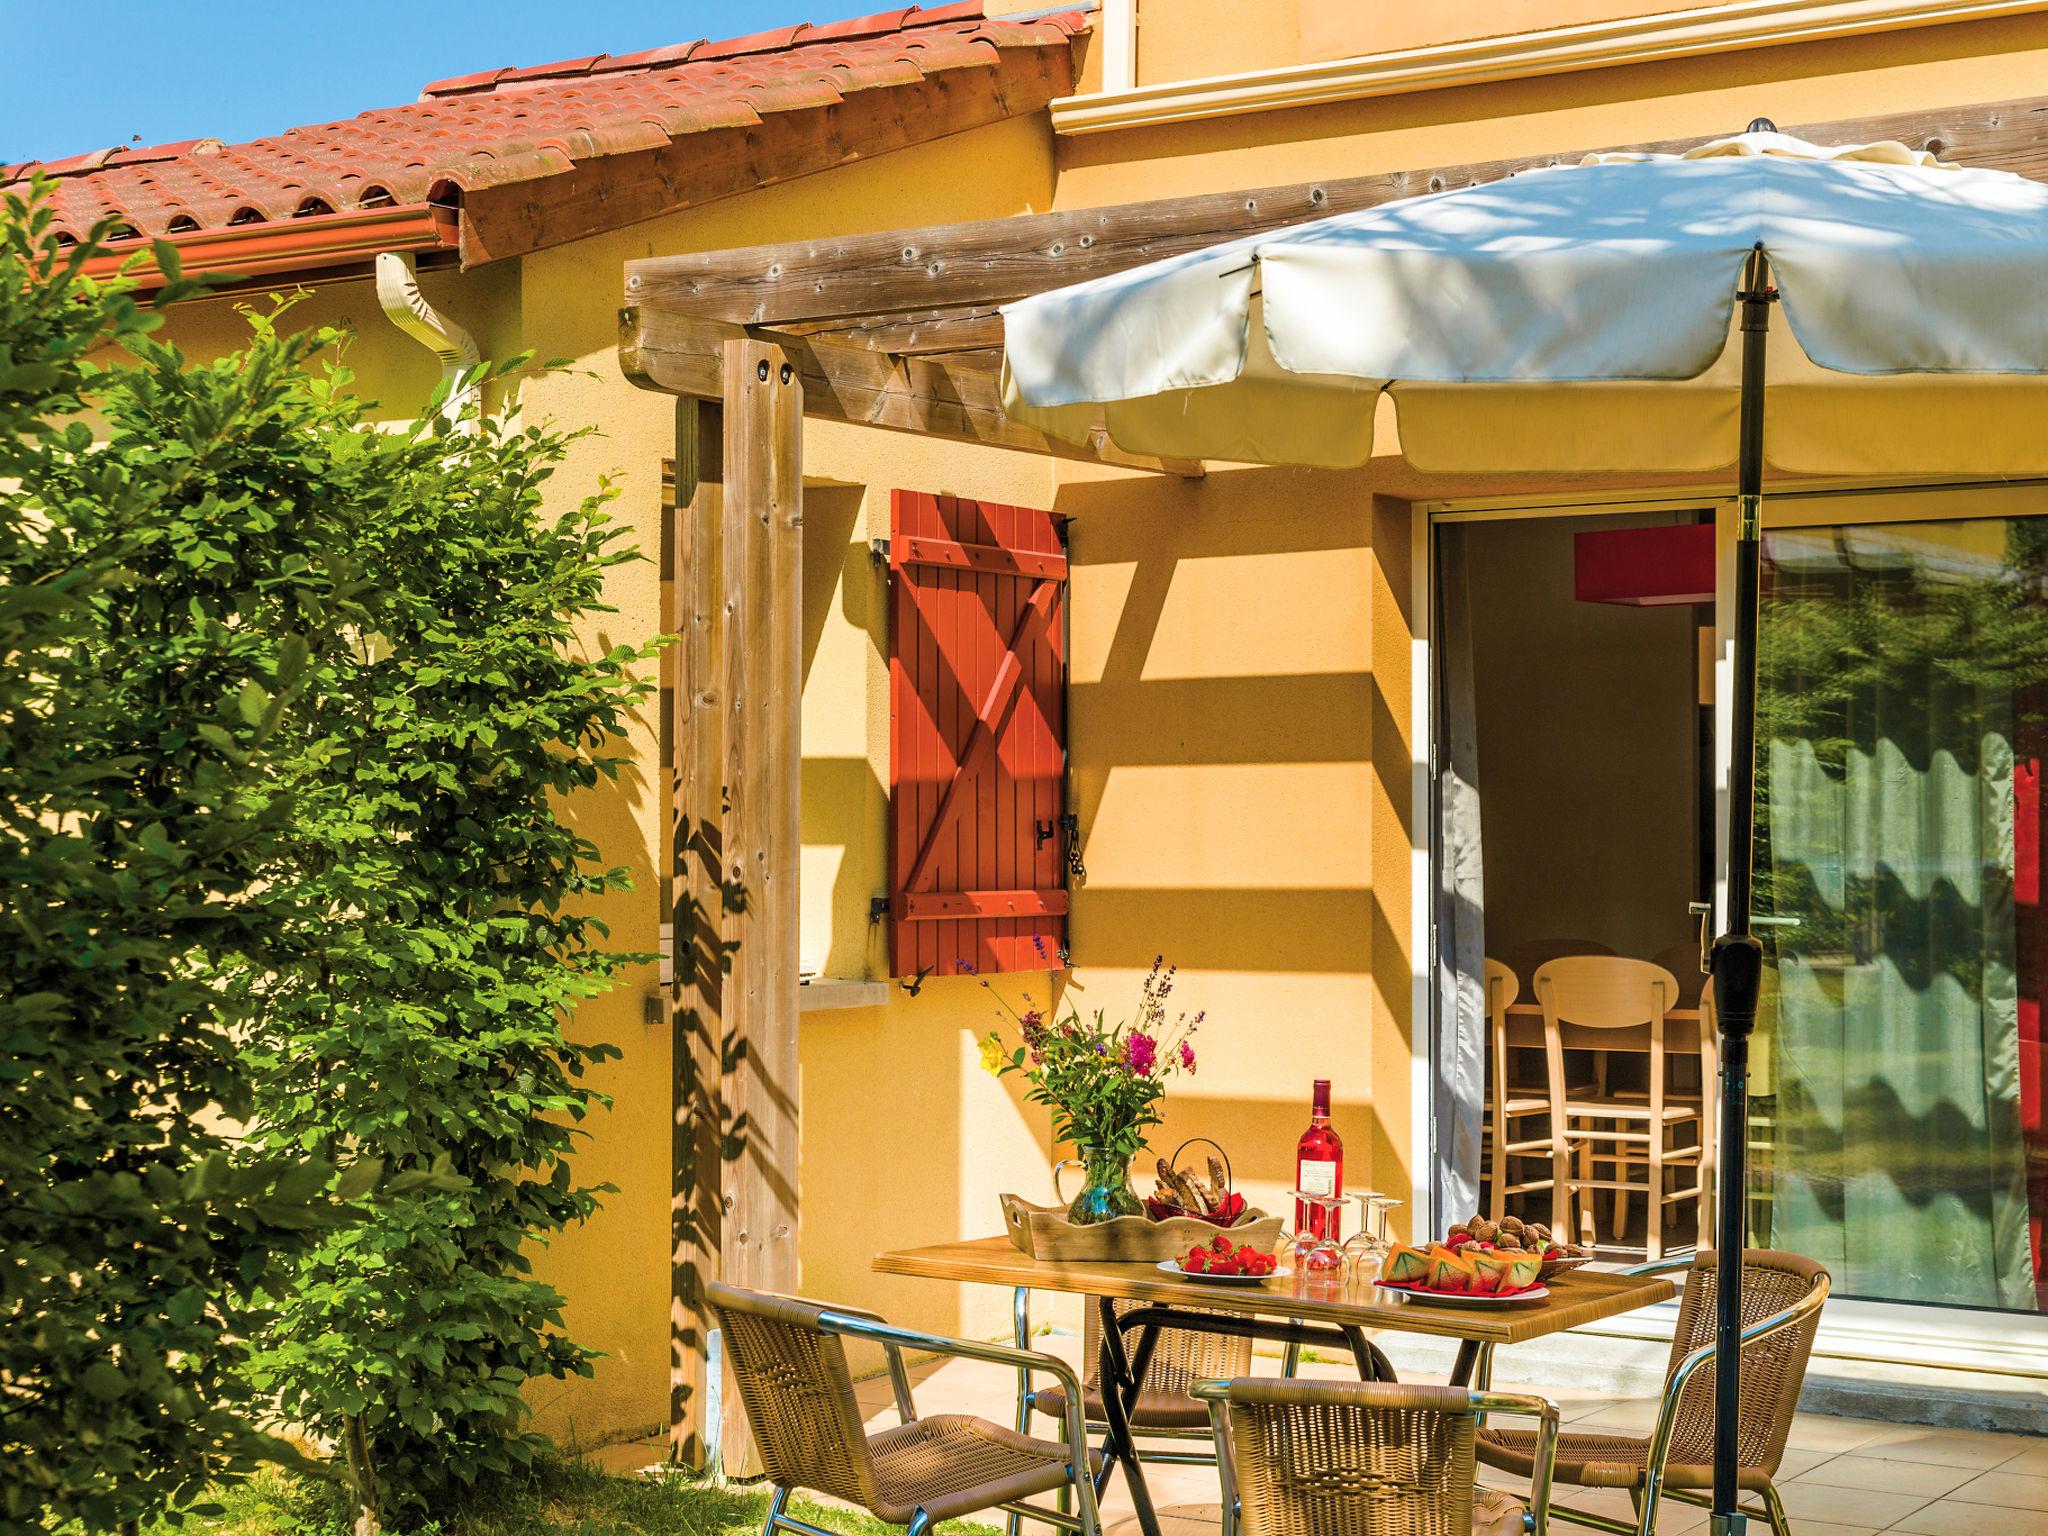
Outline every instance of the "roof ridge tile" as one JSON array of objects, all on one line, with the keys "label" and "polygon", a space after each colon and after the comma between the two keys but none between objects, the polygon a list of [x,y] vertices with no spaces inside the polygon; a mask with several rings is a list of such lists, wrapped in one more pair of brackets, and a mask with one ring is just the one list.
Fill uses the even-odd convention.
[{"label": "roof ridge tile", "polygon": [[809,23],[798,23],[793,25],[702,44],[692,53],[692,59],[719,59],[751,54],[781,52],[795,46],[800,38],[811,29]]}]

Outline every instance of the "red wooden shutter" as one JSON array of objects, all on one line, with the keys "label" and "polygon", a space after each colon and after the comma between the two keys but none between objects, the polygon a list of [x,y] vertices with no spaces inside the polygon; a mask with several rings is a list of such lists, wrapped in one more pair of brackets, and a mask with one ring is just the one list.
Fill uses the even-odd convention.
[{"label": "red wooden shutter", "polygon": [[1065,595],[1067,568],[1059,520],[1050,512],[897,490],[892,497],[890,948],[893,975],[1045,970],[1065,941],[1068,898],[1064,877]]}]

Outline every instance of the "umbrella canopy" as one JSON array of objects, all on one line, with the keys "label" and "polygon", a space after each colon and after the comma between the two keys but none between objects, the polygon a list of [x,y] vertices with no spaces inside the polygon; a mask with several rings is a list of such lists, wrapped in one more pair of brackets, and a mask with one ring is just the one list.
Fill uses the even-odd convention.
[{"label": "umbrella canopy", "polygon": [[1734,461],[1740,366],[1730,338],[1737,282],[1752,250],[1766,251],[1780,295],[1769,351],[1766,456],[1784,470],[1831,474],[2042,473],[2048,462],[2048,186],[2003,172],[1956,167],[1895,143],[1823,148],[1778,133],[1751,132],[1674,155],[1611,154],[1268,232],[1008,305],[1003,399],[1010,415],[1076,442],[1100,427],[1131,453],[1337,468],[1361,465],[1372,455],[1375,396],[1392,395],[1404,457],[1424,471],[1707,472]]},{"label": "umbrella canopy", "polygon": [[[1432,471],[1701,472],[1737,466],[1727,929],[1712,950],[1716,1009],[1721,1028],[1719,1254],[1746,1249],[1746,1068],[1764,957],[1750,930],[1756,654],[1763,461],[1814,474],[2048,474],[2048,187],[2010,174],[1958,168],[1893,143],[1821,148],[1758,125],[1682,155],[1615,154],[1261,234],[1022,301],[1005,309],[1004,407],[1015,417],[1080,442],[1103,430],[1126,451],[1178,458],[1349,468],[1371,458],[1379,395],[1392,397],[1405,458]],[[1716,1301],[1714,1532],[1742,1531],[1736,1456],[1744,1319],[1740,1262],[1721,1266]],[[1655,1482],[1644,1501],[1643,1530],[1655,1516]]]}]

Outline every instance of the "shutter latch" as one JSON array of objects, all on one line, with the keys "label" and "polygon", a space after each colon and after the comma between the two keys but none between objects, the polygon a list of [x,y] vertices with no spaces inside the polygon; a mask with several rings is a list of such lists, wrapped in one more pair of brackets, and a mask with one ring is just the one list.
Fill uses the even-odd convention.
[{"label": "shutter latch", "polygon": [[1058,833],[1064,833],[1066,841],[1066,859],[1069,875],[1074,883],[1085,883],[1086,873],[1080,853],[1077,813],[1063,813],[1056,823],[1049,820],[1040,820],[1035,823],[1037,848],[1041,849]]},{"label": "shutter latch", "polygon": [[[1068,810],[1059,820],[1059,828],[1067,837],[1067,878],[1074,885],[1087,885],[1087,868],[1081,864],[1081,818]],[[1038,824],[1038,845],[1041,849],[1053,835],[1053,824],[1041,820]]]}]

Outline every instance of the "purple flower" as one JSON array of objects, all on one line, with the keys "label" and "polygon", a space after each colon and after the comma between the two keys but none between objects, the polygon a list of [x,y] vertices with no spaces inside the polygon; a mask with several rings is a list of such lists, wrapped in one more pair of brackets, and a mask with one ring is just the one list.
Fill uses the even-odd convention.
[{"label": "purple flower", "polygon": [[1034,1063],[1043,1060],[1042,1048],[1047,1034],[1041,1013],[1035,1008],[1021,1015],[1021,1031],[1024,1042]]},{"label": "purple flower", "polygon": [[1149,1035],[1139,1030],[1128,1037],[1125,1047],[1125,1063],[1133,1075],[1144,1076],[1149,1075],[1155,1067],[1157,1058],[1157,1042]]},{"label": "purple flower", "polygon": [[1179,1062],[1182,1069],[1192,1074],[1196,1068],[1196,1060],[1194,1051],[1189,1041],[1183,1040],[1179,1043],[1178,1052]]}]

